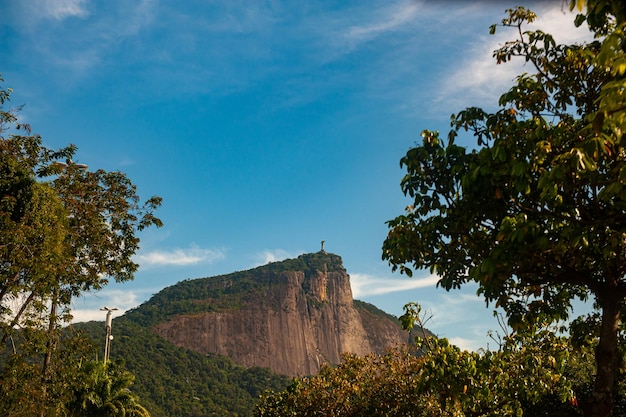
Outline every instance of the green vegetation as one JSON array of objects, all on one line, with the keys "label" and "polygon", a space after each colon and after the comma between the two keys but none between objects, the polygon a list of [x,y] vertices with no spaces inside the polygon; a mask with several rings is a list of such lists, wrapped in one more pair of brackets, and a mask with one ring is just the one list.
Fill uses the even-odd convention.
[{"label": "green vegetation", "polygon": [[[266,389],[283,390],[291,379],[274,374],[265,368],[245,368],[238,366],[226,357],[214,355],[203,355],[178,347],[155,335],[147,328],[121,316],[113,321],[113,326],[115,337],[112,344],[112,359],[123,360],[127,369],[135,375],[133,391],[139,395],[142,404],[150,413],[151,417],[228,416],[250,416],[259,397]],[[103,322],[88,322],[75,326],[86,332],[90,339],[94,341],[104,340],[105,335]]]},{"label": "green vegetation", "polygon": [[[128,369],[136,376],[133,388],[153,417],[166,416],[204,416],[213,414],[223,416],[250,416],[260,395],[268,389],[279,391],[287,387],[292,379],[275,374],[264,368],[242,368],[226,357],[215,355],[202,355],[174,345],[149,331],[152,326],[175,315],[234,309],[246,302],[261,300],[260,292],[270,286],[286,284],[281,278],[282,274],[305,270],[305,277],[323,270],[326,264],[326,271],[344,271],[340,256],[319,253],[303,255],[297,258],[274,263],[250,270],[214,277],[182,281],[161,291],[139,307],[114,320],[113,358],[123,359]],[[85,331],[92,342],[97,344],[105,338],[104,327],[99,321],[75,325],[74,328]],[[355,300],[355,307],[366,311],[373,316],[398,322],[398,319],[367,303]]]},{"label": "green vegetation", "polygon": [[344,355],[344,362],[336,367],[325,367],[314,377],[297,379],[285,391],[266,393],[255,412],[256,417],[278,417],[290,415],[307,416],[331,415],[337,417],[378,416],[382,417],[473,416],[582,416],[575,394],[579,388],[566,379],[574,353],[564,339],[555,337],[552,332],[531,334],[532,339],[517,336],[507,340],[499,351],[478,353],[460,350],[443,339],[428,338],[419,340],[417,347],[421,349],[422,356],[407,350],[395,350],[383,355],[370,355],[363,357]]},{"label": "green vegetation", "polygon": [[[383,355],[372,354],[362,357],[346,354],[342,363],[335,367],[325,366],[317,376],[296,379],[285,391],[266,391],[255,411],[255,417],[279,417],[288,415],[349,417],[368,416],[392,417],[469,416],[501,416],[568,417],[583,416],[583,405],[592,394],[593,347],[589,346],[574,347],[569,338],[557,336],[553,328],[533,328],[523,332],[517,332],[503,336],[496,351],[465,352],[445,340],[428,335],[416,338],[416,344],[410,348],[394,349]],[[623,415],[626,410],[626,382],[622,376],[615,387],[618,400],[615,405],[613,415]],[[423,325],[419,304],[411,304],[405,308],[404,322],[410,327]]]},{"label": "green vegetation", "polygon": [[[596,37],[595,41],[581,45],[557,45],[552,36],[540,31],[526,31],[526,24],[536,19],[535,14],[524,8],[511,9],[500,26],[514,29],[517,39],[506,43],[493,53],[499,64],[519,57],[526,62],[526,72],[517,77],[515,85],[500,97],[498,112],[488,113],[479,108],[469,108],[452,116],[450,133],[445,141],[437,132],[424,131],[422,144],[409,150],[400,162],[407,172],[402,182],[402,191],[414,200],[405,213],[388,223],[390,230],[383,246],[383,256],[393,267],[410,275],[413,268],[427,268],[441,278],[439,284],[449,291],[471,281],[479,284],[479,294],[504,309],[513,329],[529,328],[569,318],[572,300],[593,298],[598,312],[574,329],[597,338],[594,390],[583,407],[587,416],[604,417],[610,415],[615,399],[616,379],[624,356],[619,348],[626,295],[626,148],[622,135],[626,128],[626,21],[624,0],[589,0],[587,14],[576,17],[576,24],[587,22]],[[467,131],[477,140],[473,148],[457,145],[456,140]]]},{"label": "green vegetation", "polygon": [[398,321],[398,318],[381,310],[373,304],[358,300],[354,300],[354,305],[357,309],[366,311],[375,316],[383,318],[392,321]]},{"label": "green vegetation", "polygon": [[345,270],[341,257],[327,252],[318,252],[316,253],[310,253],[301,255],[296,258],[268,264],[264,266],[270,272],[297,271],[305,271],[305,275],[308,277],[316,271],[339,272],[345,272]]},{"label": "green vegetation", "polygon": [[109,362],[105,364],[101,362],[93,361],[85,363],[80,369],[81,373],[80,385],[75,392],[75,398],[69,405],[69,415],[78,417],[87,415],[93,417],[112,417],[116,416],[123,417],[150,417],[150,414],[146,408],[139,404],[137,395],[129,390],[135,377],[123,368],[123,362]]},{"label": "green vegetation", "polygon": [[161,202],[160,197],[154,197],[141,204],[134,185],[123,173],[100,170],[90,171],[87,166],[72,162],[77,148],[72,145],[58,150],[46,149],[39,135],[32,134],[29,126],[18,121],[17,110],[5,109],[12,90],[0,87],[0,345],[1,353],[9,358],[0,369],[0,410],[7,416],[56,416],[65,413],[81,384],[81,363],[90,346],[78,335],[68,331],[61,335],[62,326],[71,318],[69,309],[72,299],[87,292],[100,290],[111,279],[122,282],[132,279],[138,266],[132,259],[138,248],[137,232],[152,225],[161,226],[161,221],[152,214]]},{"label": "green vegetation", "polygon": [[[324,368],[319,375],[292,381],[260,368],[242,368],[222,356],[202,355],[175,346],[150,332],[150,327],[173,316],[239,308],[262,297],[266,288],[284,283],[294,271],[304,271],[303,288],[320,274],[344,271],[340,257],[322,251],[248,271],[183,282],[164,290],[114,323],[113,363],[99,363],[95,347],[105,336],[100,322],[66,328],[73,298],[103,288],[111,278],[120,283],[131,279],[138,266],[132,259],[139,246],[138,231],[162,223],[153,215],[161,200],[156,196],[141,204],[133,183],[121,172],[92,171],[74,161],[76,146],[49,150],[12,109],[4,109],[12,90],[0,87],[0,414],[8,416],[250,416],[429,416],[574,416],[603,417],[626,414],[625,351],[626,277],[626,147],[622,141],[626,123],[626,0],[571,0],[571,7],[587,5],[586,14],[575,17],[577,26],[586,22],[597,38],[583,45],[557,45],[550,34],[524,29],[536,16],[524,7],[510,10],[500,26],[514,29],[518,37],[493,53],[499,64],[522,57],[533,72],[521,74],[512,88],[501,96],[495,113],[471,107],[453,116],[447,140],[425,129],[422,144],[410,149],[400,163],[407,169],[401,190],[415,201],[404,214],[389,222],[389,234],[383,245],[383,258],[409,276],[414,268],[427,268],[441,277],[440,283],[447,291],[475,281],[481,295],[505,310],[512,332],[504,336],[497,351],[467,352],[424,332],[414,347],[363,357],[345,354],[343,364]],[[572,300],[594,300],[594,313],[573,321],[567,338],[551,325],[570,318]],[[401,321],[408,330],[421,323],[419,305],[409,304]],[[369,304],[355,301],[355,306],[371,315],[390,318]],[[471,149],[455,143],[466,131],[477,140]],[[310,299],[311,307],[324,302]]]}]

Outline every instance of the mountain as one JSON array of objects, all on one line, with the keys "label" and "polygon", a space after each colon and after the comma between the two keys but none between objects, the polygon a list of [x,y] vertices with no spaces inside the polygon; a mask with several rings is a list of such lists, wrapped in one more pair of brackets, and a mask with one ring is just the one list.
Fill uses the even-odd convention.
[{"label": "mountain", "polygon": [[[124,360],[127,369],[136,376],[133,388],[153,417],[250,416],[259,395],[267,389],[278,391],[285,389],[290,383],[290,376],[316,374],[321,363],[338,364],[342,352],[358,353],[383,352],[388,347],[407,342],[410,336],[400,328],[399,320],[370,304],[352,299],[349,277],[339,256],[324,252],[318,252],[248,270],[214,277],[186,280],[164,289],[136,308],[113,320],[113,335],[111,360]],[[97,346],[102,345],[105,336],[103,322],[76,323],[75,328],[85,331]]]},{"label": "mountain", "polygon": [[316,374],[324,363],[337,364],[341,353],[348,352],[363,355],[373,352],[382,353],[390,347],[409,341],[409,334],[400,327],[397,319],[367,304],[353,301],[348,275],[339,256],[322,251],[248,270],[219,276],[184,281],[163,290],[137,308],[126,313],[127,320],[148,328],[156,335],[179,347],[201,354],[226,356],[239,366],[267,368],[278,375],[297,376]]}]

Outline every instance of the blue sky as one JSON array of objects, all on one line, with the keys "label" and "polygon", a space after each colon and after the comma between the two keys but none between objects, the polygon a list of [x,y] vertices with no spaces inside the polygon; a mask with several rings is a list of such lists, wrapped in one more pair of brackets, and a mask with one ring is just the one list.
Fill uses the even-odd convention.
[{"label": "blue sky", "polygon": [[[77,144],[77,162],[109,170],[122,170],[136,183],[141,197],[160,195],[165,200],[159,214],[166,226],[141,233],[140,269],[133,282],[109,286],[74,303],[76,319],[105,319],[99,308],[105,305],[123,310],[136,306],[158,291],[181,280],[228,273],[319,250],[322,239],[326,250],[341,256],[350,275],[355,298],[370,302],[397,316],[406,302],[418,301],[433,315],[427,327],[467,349],[488,346],[487,331],[499,329],[491,311],[471,286],[451,293],[435,288],[436,278],[423,271],[411,279],[392,272],[381,258],[381,246],[387,232],[386,221],[402,213],[408,203],[398,187],[403,174],[398,161],[417,140],[422,129],[447,131],[450,114],[474,105],[492,109],[517,74],[524,70],[521,63],[496,66],[490,52],[515,35],[505,29],[490,37],[488,27],[504,18],[504,9],[518,5],[508,1],[254,1],[0,0],[0,69],[6,86],[14,89],[11,105],[25,105],[20,114],[51,148]],[[561,0],[532,4],[540,19],[532,26],[552,33],[558,42],[567,43],[585,39],[585,29],[574,29],[572,15]]]}]

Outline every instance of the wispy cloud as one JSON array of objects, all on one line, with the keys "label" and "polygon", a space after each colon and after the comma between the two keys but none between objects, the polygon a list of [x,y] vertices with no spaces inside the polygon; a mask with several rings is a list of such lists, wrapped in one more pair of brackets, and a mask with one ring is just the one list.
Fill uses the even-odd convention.
[{"label": "wispy cloud", "polygon": [[460,337],[453,337],[448,339],[452,344],[464,350],[471,351],[476,351],[482,348],[484,348],[481,343],[479,343],[476,339],[472,339]]},{"label": "wispy cloud", "polygon": [[474,293],[475,287],[471,285],[465,288],[448,292],[439,292],[434,296],[429,297],[420,302],[424,311],[430,319],[425,326],[435,332],[437,336],[447,338],[453,343],[463,349],[474,350],[481,348],[494,347],[487,336],[489,331],[501,331],[499,322],[493,315],[494,308],[486,308],[484,299]]},{"label": "wispy cloud", "polygon": [[44,61],[50,72],[59,71],[65,84],[74,76],[89,74],[91,69],[119,65],[118,61],[111,59],[111,55],[118,53],[123,42],[135,36],[151,23],[158,7],[158,0],[143,0],[131,4],[125,1],[90,2],[86,0],[22,0],[12,10],[13,18],[11,23],[17,31],[22,32],[36,45],[35,50]]},{"label": "wispy cloud", "polygon": [[106,289],[94,294],[88,294],[83,297],[76,299],[73,303],[71,311],[73,318],[72,322],[101,321],[105,320],[105,313],[99,309],[105,306],[119,309],[113,312],[113,317],[121,316],[128,310],[135,307],[139,304],[140,298],[147,290],[108,290]]},{"label": "wispy cloud", "polygon": [[57,0],[53,1],[45,0],[37,0],[31,2],[33,12],[45,18],[46,17],[52,18],[58,20],[62,20],[71,17],[84,17],[88,15],[88,12],[86,6],[87,0]]},{"label": "wispy cloud", "polygon": [[[448,71],[443,71],[443,76],[438,86],[438,94],[435,99],[435,108],[440,109],[443,105],[447,108],[461,109],[468,106],[479,106],[484,107],[495,106],[500,95],[506,91],[513,83],[516,76],[526,71],[534,71],[534,68],[524,68],[529,65],[522,58],[503,64],[497,65],[492,53],[501,47],[508,41],[514,40],[517,35],[514,31],[499,27],[495,35],[481,35],[473,46],[467,50],[464,56],[460,57],[458,65]],[[536,21],[528,25],[527,30],[540,30],[553,35],[557,43],[579,43],[591,40],[592,36],[586,27],[576,28],[573,22],[575,14],[563,10],[560,4],[556,3],[548,7],[540,7],[535,10],[538,16]]]},{"label": "wispy cloud", "polygon": [[424,278],[406,278],[396,279],[384,277],[376,277],[366,274],[352,273],[350,278],[353,295],[356,298],[385,294],[413,289],[429,287],[434,287],[439,279],[437,276],[431,276]]},{"label": "wispy cloud", "polygon": [[273,262],[281,261],[286,259],[295,258],[300,255],[304,253],[304,251],[292,252],[286,251],[282,249],[266,249],[259,253],[254,256],[255,260],[254,266],[261,266]]},{"label": "wispy cloud", "polygon": [[455,324],[464,317],[467,318],[466,312],[471,311],[479,311],[484,305],[484,299],[474,294],[456,290],[449,292],[442,292],[435,300],[424,302],[424,308],[432,314],[433,320],[439,326],[443,326]]},{"label": "wispy cloud", "polygon": [[157,250],[140,254],[136,257],[136,261],[143,267],[164,266],[186,266],[207,263],[211,263],[225,258],[225,254],[222,250],[216,249],[208,249],[192,246],[188,248],[180,248],[168,250]]},{"label": "wispy cloud", "polygon": [[371,14],[373,20],[352,26],[346,31],[345,35],[347,39],[359,41],[366,41],[374,38],[386,33],[395,31],[407,24],[414,21],[420,8],[419,2],[400,2]]},{"label": "wispy cloud", "polygon": [[124,25],[118,26],[118,36],[127,37],[135,35],[141,31],[145,27],[149,26],[152,22],[155,16],[158,5],[158,0],[141,0],[141,1],[132,12]]}]

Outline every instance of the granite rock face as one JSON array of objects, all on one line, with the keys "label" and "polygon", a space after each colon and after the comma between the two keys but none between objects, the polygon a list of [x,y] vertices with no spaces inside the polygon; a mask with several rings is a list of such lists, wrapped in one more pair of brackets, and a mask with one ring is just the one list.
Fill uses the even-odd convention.
[{"label": "granite rock face", "polygon": [[408,333],[402,330],[397,320],[372,306],[353,301],[350,280],[339,256],[324,252],[319,252],[271,264],[251,270],[210,278],[188,281],[187,300],[175,300],[182,308],[169,314],[166,319],[152,326],[153,331],[176,345],[204,354],[216,354],[228,356],[240,365],[266,367],[279,374],[297,376],[316,374],[324,363],[336,364],[340,362],[340,353],[347,352],[363,355],[373,352],[382,353],[389,348],[408,341]]}]

